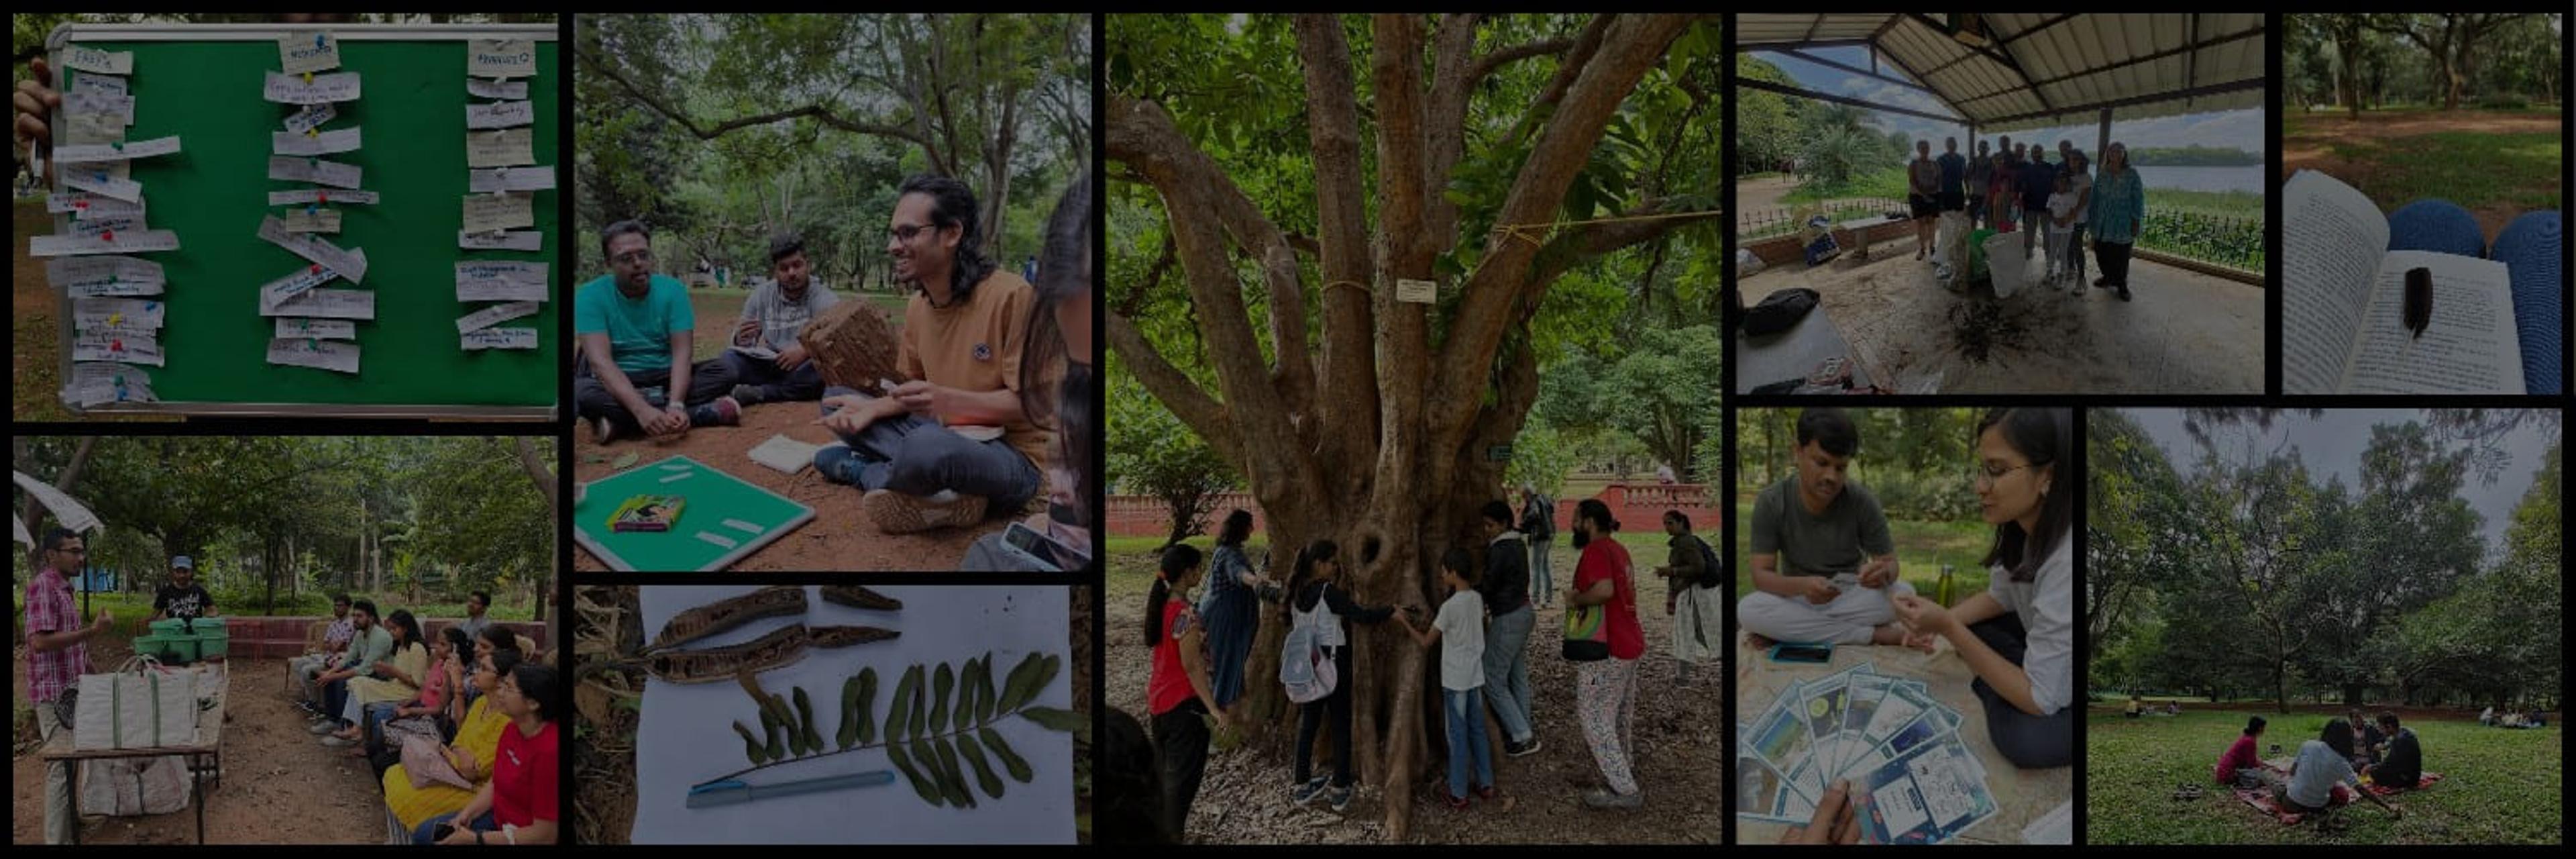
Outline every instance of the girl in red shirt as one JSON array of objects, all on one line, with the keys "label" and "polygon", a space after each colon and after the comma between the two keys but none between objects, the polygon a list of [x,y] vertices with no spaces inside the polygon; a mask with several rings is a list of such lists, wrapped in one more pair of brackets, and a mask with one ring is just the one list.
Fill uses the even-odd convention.
[{"label": "girl in red shirt", "polygon": [[512,723],[502,729],[491,777],[461,811],[425,822],[435,834],[445,824],[453,827],[438,843],[452,845],[554,844],[559,820],[559,721],[551,711],[557,698],[557,673],[549,666],[523,661],[493,691],[493,703]]},{"label": "girl in red shirt", "polygon": [[1200,551],[1188,545],[1172,545],[1163,552],[1155,583],[1151,586],[1144,624],[1145,642],[1152,647],[1152,661],[1147,690],[1152,733],[1162,777],[1162,821],[1166,836],[1174,843],[1185,843],[1187,815],[1200,786],[1210,740],[1210,719],[1223,719],[1225,710],[1218,705],[1209,679],[1204,632],[1188,594],[1202,576]]}]

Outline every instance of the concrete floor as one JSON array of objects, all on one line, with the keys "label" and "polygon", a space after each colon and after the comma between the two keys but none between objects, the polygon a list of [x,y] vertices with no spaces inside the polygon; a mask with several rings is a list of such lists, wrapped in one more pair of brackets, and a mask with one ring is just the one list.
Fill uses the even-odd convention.
[{"label": "concrete floor", "polygon": [[[1913,260],[1911,241],[1876,242],[1870,262],[1840,260],[1812,269],[1795,262],[1762,271],[1740,283],[1747,306],[1776,290],[1803,286],[1820,291],[1824,310],[1853,347],[1854,357],[1882,385],[1901,393],[2261,394],[2264,386],[2264,292],[2257,286],[2141,260],[2131,263],[2132,302],[2090,287],[2082,294],[2031,286],[2008,299],[1998,299],[1983,285],[1956,294],[1935,283],[1931,262]],[[1961,355],[1949,316],[1952,307],[1971,302],[1996,302],[2029,333],[1979,362]]]}]

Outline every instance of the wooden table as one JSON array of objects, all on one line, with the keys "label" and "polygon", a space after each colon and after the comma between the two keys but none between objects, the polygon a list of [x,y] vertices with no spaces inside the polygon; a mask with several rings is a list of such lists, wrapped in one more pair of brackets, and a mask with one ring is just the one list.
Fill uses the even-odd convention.
[{"label": "wooden table", "polygon": [[56,731],[52,740],[46,743],[39,758],[48,765],[69,767],[67,777],[75,805],[75,820],[71,835],[72,843],[79,843],[78,815],[80,760],[126,759],[180,756],[186,758],[199,844],[205,843],[204,822],[204,776],[220,776],[220,737],[229,690],[230,676],[223,662],[201,663],[191,670],[212,670],[220,672],[222,682],[214,698],[214,706],[199,713],[197,742],[189,745],[124,749],[100,749],[82,750],[71,748],[73,731],[68,727]]}]

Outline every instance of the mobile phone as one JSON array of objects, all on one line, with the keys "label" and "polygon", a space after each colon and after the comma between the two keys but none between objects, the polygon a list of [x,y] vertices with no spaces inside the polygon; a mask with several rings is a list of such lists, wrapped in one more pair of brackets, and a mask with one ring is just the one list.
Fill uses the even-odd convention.
[{"label": "mobile phone", "polygon": [[1038,531],[1028,528],[1022,523],[1015,521],[1008,525],[1004,534],[1006,543],[1039,559],[1057,570],[1067,570],[1082,566],[1080,554]]},{"label": "mobile phone", "polygon": [[442,842],[452,835],[457,828],[452,822],[442,822],[433,829],[433,840]]},{"label": "mobile phone", "polygon": [[1770,654],[1773,661],[1816,663],[1825,663],[1830,661],[1833,647],[1829,644],[1784,643],[1775,646]]}]

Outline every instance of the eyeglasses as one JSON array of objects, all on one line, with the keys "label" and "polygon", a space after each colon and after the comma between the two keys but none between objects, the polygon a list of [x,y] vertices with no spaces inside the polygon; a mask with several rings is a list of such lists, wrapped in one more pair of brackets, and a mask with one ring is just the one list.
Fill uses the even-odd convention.
[{"label": "eyeglasses", "polygon": [[929,224],[898,226],[888,230],[888,235],[892,240],[901,243],[909,243],[923,231],[937,229],[937,225]]},{"label": "eyeglasses", "polygon": [[646,264],[652,262],[654,258],[653,254],[648,250],[637,250],[611,257],[613,261],[622,264]]},{"label": "eyeglasses", "polygon": [[1985,465],[1974,469],[1972,478],[1980,485],[1991,485],[1999,481],[2006,475],[2014,471],[2034,467],[2035,464],[2024,464],[2024,465],[2000,468],[1993,465]]}]

